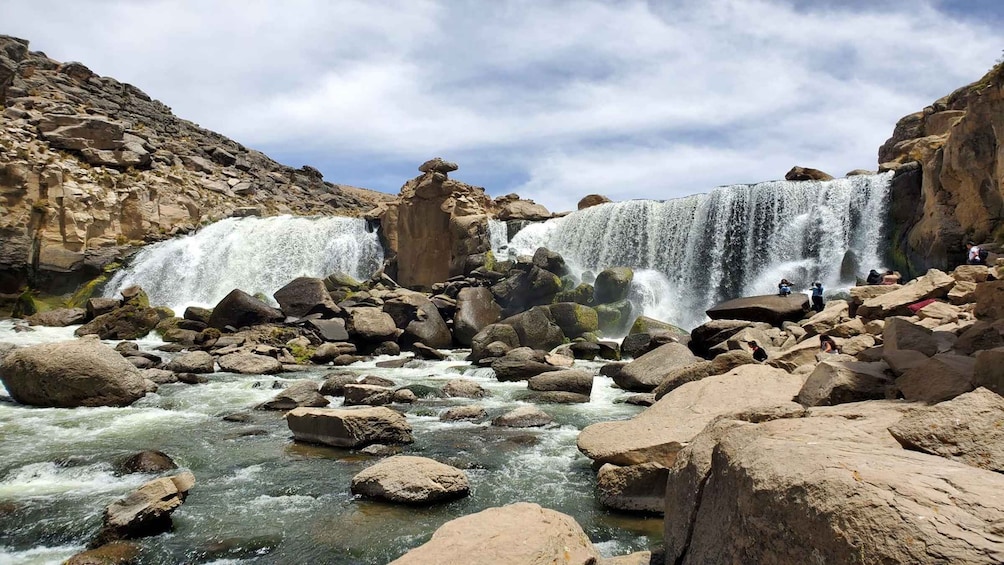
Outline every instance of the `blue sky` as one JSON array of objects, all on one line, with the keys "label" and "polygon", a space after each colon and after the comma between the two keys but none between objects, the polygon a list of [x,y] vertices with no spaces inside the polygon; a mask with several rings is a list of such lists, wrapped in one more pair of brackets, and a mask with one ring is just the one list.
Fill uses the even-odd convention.
[{"label": "blue sky", "polygon": [[173,108],[175,113],[296,167],[307,163],[323,171],[326,180],[395,193],[424,160],[437,155],[460,163],[454,177],[484,187],[494,196],[515,192],[557,211],[571,209],[584,194],[601,193],[614,199],[678,197],[726,184],[778,179],[794,164],[823,169],[837,176],[855,168],[876,169],[877,151],[899,118],[980,77],[1001,56],[1004,1],[810,1],[805,0],[589,1],[226,1],[6,0],[0,32],[25,38],[57,61],[79,60],[98,73],[132,83]]}]

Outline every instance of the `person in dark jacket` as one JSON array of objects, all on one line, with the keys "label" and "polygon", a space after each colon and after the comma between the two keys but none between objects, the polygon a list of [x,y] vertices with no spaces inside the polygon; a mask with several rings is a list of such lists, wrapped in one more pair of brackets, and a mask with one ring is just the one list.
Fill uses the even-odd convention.
[{"label": "person in dark jacket", "polygon": [[767,352],[762,348],[758,344],[756,341],[750,341],[749,344],[751,351],[754,360],[761,363],[767,360],[768,356]]},{"label": "person in dark jacket", "polygon": [[819,281],[813,283],[811,298],[812,304],[812,309],[816,312],[820,312],[824,309],[823,292],[823,287]]},{"label": "person in dark jacket", "polygon": [[878,285],[882,283],[882,275],[876,270],[872,269],[869,273],[866,279],[866,283],[869,285]]}]

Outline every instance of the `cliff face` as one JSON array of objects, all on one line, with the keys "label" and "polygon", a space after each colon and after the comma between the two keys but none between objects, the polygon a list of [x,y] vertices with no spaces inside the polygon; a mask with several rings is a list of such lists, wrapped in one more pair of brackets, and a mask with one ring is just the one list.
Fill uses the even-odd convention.
[{"label": "cliff face", "polygon": [[999,64],[979,81],[957,90],[921,111],[902,118],[897,124],[893,135],[879,150],[880,168],[897,171],[894,183],[892,207],[895,251],[913,274],[932,267],[943,269],[956,265],[964,259],[964,241],[971,239],[980,243],[1003,244],[1004,234],[1001,219],[1004,214],[1004,64]]},{"label": "cliff face", "polygon": [[379,201],[394,199],[391,195],[324,182],[320,173],[309,167],[294,169],[274,162],[265,155],[173,115],[170,109],[133,86],[96,75],[80,63],[60,63],[29,49],[26,41],[0,35],[0,191],[0,294],[16,292],[26,284],[58,293],[68,290],[132,248],[194,229],[200,225],[230,216],[291,214],[304,215],[359,215]]}]

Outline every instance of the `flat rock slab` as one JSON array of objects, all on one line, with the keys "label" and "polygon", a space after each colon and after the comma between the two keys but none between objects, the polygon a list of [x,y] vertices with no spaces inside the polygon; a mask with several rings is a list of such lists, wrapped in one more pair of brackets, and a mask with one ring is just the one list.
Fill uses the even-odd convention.
[{"label": "flat rock slab", "polygon": [[653,350],[624,365],[621,369],[613,378],[616,384],[623,389],[638,392],[650,392],[655,389],[672,370],[704,361],[692,353],[687,346],[679,343],[668,343]]},{"label": "flat rock slab", "polygon": [[281,362],[274,358],[250,353],[234,353],[220,357],[217,361],[221,370],[241,374],[274,374],[282,372],[283,368]]},{"label": "flat rock slab", "polygon": [[676,453],[717,416],[761,405],[789,405],[795,409],[802,408],[792,401],[802,387],[802,377],[776,368],[760,365],[742,365],[725,374],[687,383],[675,389],[634,418],[626,421],[603,422],[587,426],[579,435],[577,443],[579,450],[597,462],[619,465],[632,465],[653,462],[669,467],[675,459]]},{"label": "flat rock slab", "polygon": [[600,559],[600,555],[577,522],[569,516],[531,503],[522,502],[502,507],[493,508],[452,520],[440,527],[428,542],[409,551],[390,565],[469,565],[473,563],[490,563],[494,565],[592,565]]},{"label": "flat rock slab", "polygon": [[772,295],[765,295],[746,297],[730,300],[717,304],[706,311],[707,315],[714,320],[721,319],[742,320],[768,323],[779,327],[783,322],[800,320],[809,309],[809,300],[806,295],[797,293],[788,296]]},{"label": "flat rock slab", "polygon": [[295,440],[351,448],[361,447],[375,443],[388,444],[405,444],[414,442],[410,426],[403,415],[393,410],[383,407],[367,407],[369,408],[350,409],[297,408],[287,413],[286,420]]},{"label": "flat rock slab", "polygon": [[357,474],[351,481],[351,493],[392,502],[416,505],[421,505],[463,498],[469,494],[470,488],[466,474],[461,470],[428,458],[400,455],[385,459]]}]

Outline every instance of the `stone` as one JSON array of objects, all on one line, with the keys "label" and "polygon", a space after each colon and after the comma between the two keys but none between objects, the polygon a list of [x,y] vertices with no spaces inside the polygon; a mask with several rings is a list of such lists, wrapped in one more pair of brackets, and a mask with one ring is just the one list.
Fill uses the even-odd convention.
[{"label": "stone", "polygon": [[208,327],[212,314],[212,309],[193,306],[189,306],[185,310],[183,314],[184,319],[202,323]]},{"label": "stone", "polygon": [[249,353],[232,353],[218,358],[217,361],[222,371],[244,374],[274,374],[282,372],[283,368],[281,363],[275,358]]},{"label": "stone", "polygon": [[567,404],[586,403],[590,402],[590,396],[588,395],[565,391],[532,391],[523,396],[519,397],[522,399],[544,404]]},{"label": "stone", "polygon": [[889,367],[891,372],[897,377],[914,368],[927,362],[929,357],[921,352],[912,350],[899,350],[885,351],[883,347],[882,359]]},{"label": "stone", "polygon": [[962,332],[954,344],[953,349],[963,355],[971,355],[978,351],[992,349],[1004,346],[1004,337],[998,329],[998,327],[1004,327],[1004,324],[998,323],[992,324],[986,321],[978,320]]},{"label": "stone", "polygon": [[598,320],[599,330],[605,334],[614,335],[618,335],[624,333],[628,330],[628,326],[634,314],[634,306],[629,300],[625,299],[619,301],[594,305]]},{"label": "stone", "polygon": [[579,210],[611,202],[609,198],[605,196],[596,194],[591,194],[581,198],[577,205],[577,209]]},{"label": "stone", "polygon": [[150,368],[141,371],[141,375],[145,380],[149,380],[159,385],[175,383],[179,381],[178,374],[168,370]]},{"label": "stone", "polygon": [[461,470],[428,458],[403,455],[396,455],[385,459],[367,468],[353,477],[351,481],[351,492],[356,495],[397,503],[413,505],[425,505],[462,498],[469,495],[470,487],[466,474]]},{"label": "stone", "polygon": [[685,330],[672,324],[646,316],[638,316],[631,325],[629,334],[640,333],[648,333],[652,335],[667,333],[676,341],[683,343],[688,343],[690,339],[690,334]]},{"label": "stone", "polygon": [[272,410],[287,411],[299,407],[324,407],[330,403],[318,390],[318,383],[310,380],[301,380],[289,384],[283,390],[270,400],[258,405],[256,408],[260,410]]},{"label": "stone", "polygon": [[823,311],[814,314],[807,320],[801,322],[801,327],[806,330],[806,334],[809,336],[817,335],[823,333],[829,333],[832,328],[843,322],[847,321],[849,314],[849,305],[846,301],[840,300],[831,300],[825,304]]},{"label": "stone", "polygon": [[543,354],[539,360],[512,353],[529,348],[518,348],[509,352],[503,357],[495,359],[490,365],[494,372],[497,379],[503,382],[526,380],[543,373],[562,370],[561,368],[543,362]]},{"label": "stone", "polygon": [[499,324],[508,325],[514,329],[519,341],[519,345],[541,350],[550,350],[562,344],[565,338],[561,328],[554,323],[547,308],[541,307],[534,307],[529,310],[502,320]]},{"label": "stone", "polygon": [[336,359],[342,356],[351,354],[356,352],[356,346],[351,343],[345,342],[328,342],[321,344],[315,349],[310,361],[321,364],[332,362]]},{"label": "stone", "polygon": [[809,309],[809,298],[803,294],[793,294],[788,296],[772,295],[765,295],[739,298],[722,302],[714,306],[706,311],[707,315],[714,320],[723,319],[762,322],[780,327],[784,321],[800,320]]},{"label": "stone", "polygon": [[493,350],[489,356],[488,345],[495,343],[500,343],[511,349],[520,346],[520,342],[519,337],[513,327],[505,324],[488,324],[472,338],[471,345],[472,351],[467,361],[476,362],[489,357],[496,357]]},{"label": "stone", "polygon": [[135,565],[139,563],[140,549],[136,544],[122,541],[114,541],[93,549],[86,550],[73,556],[63,563],[65,565]]},{"label": "stone", "polygon": [[448,359],[448,354],[428,346],[420,342],[414,342],[411,347],[415,353],[416,357],[429,360],[435,360],[442,361]]},{"label": "stone", "polygon": [[128,406],[146,394],[146,385],[141,373],[115,350],[93,339],[81,339],[72,341],[45,344],[17,348],[4,357],[0,365],[0,378],[9,395],[18,403],[36,406],[71,408],[81,406]]},{"label": "stone", "polygon": [[170,530],[172,526],[171,513],[177,509],[185,500],[189,491],[195,483],[195,479],[191,472],[186,471],[176,475],[155,479],[144,484],[125,497],[113,503],[106,508],[101,529],[92,545],[99,546],[116,540],[131,539],[159,534]]},{"label": "stone", "polygon": [[475,381],[471,379],[452,379],[445,384],[442,388],[442,392],[448,397],[465,398],[485,398],[491,396],[490,392]]},{"label": "stone", "polygon": [[535,251],[532,257],[532,263],[539,268],[563,278],[570,273],[563,257],[559,254],[542,247],[538,247]]},{"label": "stone", "polygon": [[545,207],[530,200],[517,199],[506,202],[502,205],[497,217],[500,220],[522,220],[537,221],[549,219],[552,215]]},{"label": "stone", "polygon": [[633,270],[628,267],[617,267],[606,269],[598,274],[594,283],[594,300],[596,304],[604,304],[617,302],[626,299],[630,284],[633,280],[634,274]]},{"label": "stone", "polygon": [[744,329],[749,328],[770,328],[769,324],[753,322],[742,320],[712,320],[701,325],[692,330],[689,346],[694,353],[703,357],[707,357],[711,349],[719,344],[724,342]]},{"label": "stone", "polygon": [[379,308],[371,307],[358,307],[348,309],[347,329],[351,337],[362,341],[374,343],[395,339],[400,333],[392,317]]},{"label": "stone", "polygon": [[348,341],[350,337],[346,329],[345,319],[339,318],[334,318],[332,319],[312,319],[307,321],[305,325],[316,333],[319,338],[327,342],[341,342]]},{"label": "stone", "polygon": [[208,323],[210,327],[223,330],[228,327],[239,328],[282,321],[285,317],[280,310],[271,307],[254,297],[238,289],[234,289],[214,307]]},{"label": "stone", "polygon": [[860,362],[844,362],[825,360],[818,364],[809,376],[798,395],[798,402],[804,406],[825,406],[869,400],[886,398],[888,390],[893,383],[893,378],[887,373],[888,365],[883,362],[872,363]]},{"label": "stone", "polygon": [[600,556],[580,526],[569,516],[531,503],[522,502],[501,507],[491,508],[452,520],[437,529],[430,540],[393,561],[389,565],[469,565],[473,562],[489,562],[493,565],[601,565]]},{"label": "stone", "polygon": [[1004,347],[979,352],[976,358],[976,362],[973,379],[975,387],[984,387],[1000,395],[1004,395]]},{"label": "stone", "polygon": [[976,388],[975,379],[975,371],[977,360],[971,357],[944,353],[933,356],[926,362],[909,369],[896,379],[895,385],[906,400],[935,403],[950,399]]},{"label": "stone", "polygon": [[615,383],[623,389],[638,392],[649,392],[655,389],[672,369],[690,365],[702,360],[693,354],[687,346],[677,343],[667,343],[645,354],[624,366],[614,378]]},{"label": "stone", "polygon": [[917,302],[928,299],[945,297],[956,283],[951,276],[937,269],[931,269],[926,274],[895,290],[867,300],[858,308],[856,314],[867,319],[885,318],[891,316],[908,316],[912,313],[908,307]]},{"label": "stone", "polygon": [[500,320],[501,308],[495,301],[491,291],[484,287],[468,287],[460,290],[457,296],[457,305],[453,320],[453,337],[461,345],[470,346],[475,335],[487,326]]},{"label": "stone", "polygon": [[834,177],[820,170],[816,169],[798,166],[795,166],[785,174],[785,179],[791,181],[826,181],[833,180]]},{"label": "stone", "polygon": [[146,450],[135,454],[126,459],[121,465],[121,469],[126,473],[159,473],[175,469],[179,466],[166,454],[160,451],[154,450]]},{"label": "stone", "polygon": [[938,354],[939,345],[931,330],[918,325],[899,317],[887,318],[882,334],[884,350],[888,351],[907,350],[915,350],[930,356]]},{"label": "stone", "polygon": [[545,373],[532,377],[528,381],[528,390],[539,391],[560,391],[576,393],[587,396],[591,394],[593,383],[593,376],[589,371],[572,369]]},{"label": "stone", "polygon": [[565,336],[571,339],[579,337],[586,333],[595,333],[598,329],[598,318],[596,310],[591,307],[571,302],[565,302],[548,305],[547,308],[555,325],[557,325]]},{"label": "stone", "polygon": [[87,318],[87,313],[85,309],[81,308],[59,308],[57,309],[37,313],[30,316],[26,319],[30,326],[64,327],[84,323]]},{"label": "stone", "polygon": [[442,421],[451,421],[472,420],[479,421],[484,419],[488,416],[486,410],[482,407],[474,405],[458,406],[449,408],[440,414],[439,419]]},{"label": "stone", "polygon": [[630,420],[591,424],[580,432],[577,442],[579,450],[598,463],[611,463],[617,465],[633,465],[652,462],[671,467],[678,451],[703,429],[705,425],[717,416],[760,405],[780,405],[802,409],[792,401],[802,386],[802,377],[763,365],[742,365],[725,374],[687,383],[670,392],[650,407]]},{"label": "stone", "polygon": [[344,404],[347,406],[362,405],[377,406],[381,406],[393,403],[395,401],[394,394],[394,390],[388,387],[380,385],[357,383],[350,383],[343,386]]},{"label": "stone", "polygon": [[922,320],[927,319],[937,320],[939,324],[945,324],[958,321],[962,314],[962,310],[956,306],[943,302],[935,301],[918,310],[917,314]]},{"label": "stone", "polygon": [[[687,498],[674,496],[678,490],[688,491],[691,487],[675,485],[671,474],[667,490],[666,563],[995,563],[1004,558],[1004,542],[995,532],[1004,508],[1004,476],[946,460],[893,447],[860,430],[860,420],[811,417],[775,420],[756,425],[741,424],[721,432],[724,437],[712,445],[709,469],[700,479],[695,509],[687,508],[670,517],[670,505]],[[809,543],[791,543],[792,539],[813,541]]]},{"label": "stone", "polygon": [[436,172],[446,174],[450,172],[458,170],[458,165],[453,162],[446,161],[439,157],[425,161],[422,165],[421,164],[418,170],[423,173]]},{"label": "stone", "polygon": [[491,425],[499,427],[523,428],[532,427],[543,427],[553,422],[553,418],[542,410],[534,406],[521,406],[493,419]]},{"label": "stone", "polygon": [[534,306],[552,303],[556,294],[562,291],[562,281],[557,275],[533,265],[528,268],[521,264],[519,269],[511,269],[506,277],[490,287],[491,292],[503,309],[502,316],[510,316]]},{"label": "stone", "polygon": [[597,489],[600,501],[605,507],[619,510],[657,514],[662,514],[664,510],[665,487],[668,476],[668,469],[658,463],[646,463],[622,467],[607,463],[601,466],[597,474]]},{"label": "stone", "polygon": [[377,443],[382,444],[408,444],[414,442],[410,426],[402,414],[382,406],[350,409],[310,408],[297,408],[286,414],[287,424],[296,441],[329,445],[337,447],[358,448]]},{"label": "stone", "polygon": [[153,308],[138,306],[134,304],[127,304],[108,313],[99,316],[79,327],[74,333],[77,337],[93,334],[97,335],[102,339],[114,340],[127,339],[138,339],[145,336],[156,327],[161,320],[159,313]]},{"label": "stone", "polygon": [[96,317],[110,312],[120,306],[120,300],[113,298],[107,298],[96,297],[92,298],[89,298],[85,304],[85,308],[88,319],[92,319]]},{"label": "stone", "polygon": [[325,375],[325,379],[321,384],[319,388],[319,394],[326,396],[344,396],[344,386],[348,384],[353,384],[357,382],[357,375],[350,373],[334,373]]},{"label": "stone", "polygon": [[976,317],[982,319],[995,320],[1004,318],[1004,279],[1000,280],[976,284],[975,295],[976,306],[974,313]]},{"label": "stone", "polygon": [[957,281],[955,285],[947,295],[949,302],[954,305],[961,305],[971,303],[976,301],[976,295],[977,283],[969,281]]},{"label": "stone", "polygon": [[331,298],[323,280],[318,278],[308,277],[298,277],[285,285],[274,293],[273,297],[279,305],[280,309],[285,316],[299,318],[311,313],[319,307],[332,312],[339,312],[339,308]]},{"label": "stone", "polygon": [[739,366],[756,362],[750,352],[743,350],[733,350],[719,355],[710,361],[698,361],[688,365],[676,367],[667,372],[661,382],[653,391],[656,401],[669,392],[688,382],[696,381],[705,378],[726,373]]},{"label": "stone", "polygon": [[980,468],[1000,473],[1004,471],[1004,398],[982,387],[937,404],[913,410],[892,426],[888,430],[904,448],[940,456]]},{"label": "stone", "polygon": [[213,373],[215,370],[215,361],[211,354],[204,351],[195,351],[179,355],[171,360],[165,367],[165,369],[176,373],[191,373],[200,374]]},{"label": "stone", "polygon": [[954,269],[951,274],[952,278],[959,282],[964,281],[978,283],[982,283],[987,281],[991,273],[989,267],[984,265],[960,265]]}]

